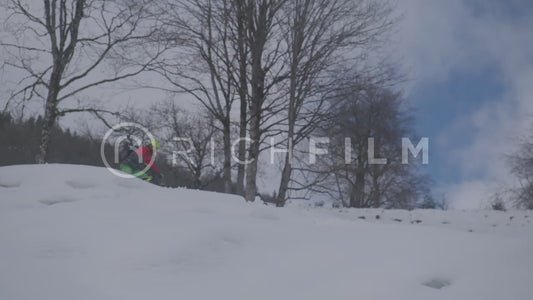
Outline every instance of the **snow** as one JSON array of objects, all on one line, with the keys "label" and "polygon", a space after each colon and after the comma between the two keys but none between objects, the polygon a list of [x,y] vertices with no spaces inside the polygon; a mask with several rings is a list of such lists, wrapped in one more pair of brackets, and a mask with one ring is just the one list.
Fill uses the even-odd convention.
[{"label": "snow", "polygon": [[0,299],[310,299],[499,299],[528,300],[533,298],[533,213],[526,211],[497,212],[487,211],[397,211],[312,208],[296,205],[281,209],[257,203],[246,203],[238,196],[181,189],[162,188],[137,180],[116,177],[104,168],[68,165],[25,165],[0,168]]}]

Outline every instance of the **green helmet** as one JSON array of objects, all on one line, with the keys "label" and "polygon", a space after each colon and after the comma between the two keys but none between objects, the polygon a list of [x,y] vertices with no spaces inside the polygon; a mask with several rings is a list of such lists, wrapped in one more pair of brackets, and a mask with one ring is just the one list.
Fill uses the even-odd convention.
[{"label": "green helmet", "polygon": [[155,148],[158,149],[162,148],[160,147],[160,143],[156,140],[152,140],[150,144],[151,145]]}]

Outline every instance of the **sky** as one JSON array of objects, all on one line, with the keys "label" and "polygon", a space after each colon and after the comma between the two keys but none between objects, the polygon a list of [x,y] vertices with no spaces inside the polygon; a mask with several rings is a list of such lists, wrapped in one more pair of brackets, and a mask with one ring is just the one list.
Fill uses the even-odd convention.
[{"label": "sky", "polygon": [[491,0],[469,1],[454,0],[440,1],[416,0],[398,0],[398,6],[403,15],[395,42],[394,52],[402,61],[402,67],[410,79],[405,86],[406,96],[416,110],[416,127],[420,135],[430,137],[430,160],[427,170],[436,183],[435,189],[446,196],[454,209],[466,209],[486,206],[488,197],[504,183],[513,183],[502,159],[514,150],[517,138],[526,131],[533,119],[533,1],[505,1]]},{"label": "sky", "polygon": [[[516,140],[533,122],[533,0],[397,0],[397,13],[402,15],[387,45],[394,60],[401,62],[400,68],[409,80],[401,87],[415,112],[418,135],[430,138],[429,165],[424,167],[435,183],[434,190],[437,196],[445,195],[453,209],[473,209],[486,207],[490,196],[504,183],[513,184],[503,158],[514,150]],[[134,83],[129,83],[126,89],[103,87],[93,91],[91,95],[105,102],[123,104],[130,101],[135,105],[147,105],[166,96],[153,90],[130,90]],[[67,125],[80,123],[81,117],[77,115],[63,119],[60,124]],[[4,83],[11,79],[11,75],[1,71],[0,78]],[[271,180],[266,176],[263,182],[267,185]]]}]

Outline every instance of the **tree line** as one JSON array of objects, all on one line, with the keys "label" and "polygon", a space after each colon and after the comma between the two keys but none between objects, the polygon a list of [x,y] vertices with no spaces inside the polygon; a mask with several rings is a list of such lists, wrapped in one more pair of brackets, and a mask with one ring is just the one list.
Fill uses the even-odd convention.
[{"label": "tree line", "polygon": [[[0,166],[35,163],[40,153],[39,139],[45,120],[40,116],[36,118],[32,117],[24,120],[14,117],[9,113],[0,113],[0,141],[8,141],[0,143]],[[63,129],[56,125],[50,129],[48,163],[80,164],[103,167],[104,164],[100,155],[100,149],[102,141],[100,135],[94,135],[88,130],[80,132],[73,132],[68,129]],[[189,169],[174,166],[162,157],[156,159],[157,165],[166,176],[164,185],[170,187],[184,187],[212,191],[223,192],[224,190],[222,178],[214,173],[204,174],[200,180]],[[111,145],[107,144],[104,150],[108,157],[112,157],[114,149]],[[118,164],[110,159],[111,166],[117,168]]]}]

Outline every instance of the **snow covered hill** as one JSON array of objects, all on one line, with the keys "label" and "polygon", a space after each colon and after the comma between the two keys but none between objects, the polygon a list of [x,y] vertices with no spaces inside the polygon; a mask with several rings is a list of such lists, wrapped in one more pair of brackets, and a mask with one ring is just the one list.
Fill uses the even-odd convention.
[{"label": "snow covered hill", "polygon": [[0,168],[0,300],[117,299],[379,299],[469,299],[528,300],[533,298],[533,212],[462,212],[313,209],[294,206],[283,209],[245,202],[237,196],[180,189],[162,188],[136,180],[116,177],[103,168],[67,165],[25,165]]}]

